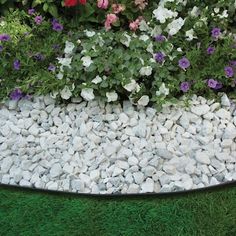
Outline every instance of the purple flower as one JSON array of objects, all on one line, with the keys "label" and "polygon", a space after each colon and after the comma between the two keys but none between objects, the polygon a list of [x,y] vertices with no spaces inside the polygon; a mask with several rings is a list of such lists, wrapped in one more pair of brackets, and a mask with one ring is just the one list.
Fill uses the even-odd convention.
[{"label": "purple flower", "polygon": [[163,52],[159,52],[155,54],[155,59],[157,62],[162,63],[163,62],[165,58],[165,54],[161,53]]},{"label": "purple flower", "polygon": [[213,28],[211,32],[212,36],[214,39],[218,39],[221,34],[221,29],[216,27],[217,28]]},{"label": "purple flower", "polygon": [[219,82],[213,79],[209,79],[208,82],[208,87],[213,88],[213,89],[216,88],[216,87],[218,83]]},{"label": "purple flower", "polygon": [[36,16],[35,18],[35,22],[38,26],[39,25],[41,24],[43,20],[42,16]]},{"label": "purple flower", "polygon": [[236,61],[234,60],[235,61],[230,61],[230,65],[234,67],[236,66]]},{"label": "purple flower", "polygon": [[37,61],[41,61],[44,60],[44,56],[40,53],[36,53],[34,56],[34,57]]},{"label": "purple flower", "polygon": [[9,41],[11,39],[9,35],[4,33],[2,34],[0,34],[0,41]]},{"label": "purple flower", "polygon": [[55,65],[51,64],[50,64],[48,68],[48,70],[54,72],[56,68]]},{"label": "purple flower", "polygon": [[228,77],[229,78],[234,76],[234,72],[232,67],[230,66],[226,66],[224,69],[226,77]]},{"label": "purple flower", "polygon": [[14,59],[13,66],[15,70],[19,70],[21,65],[20,62],[20,60],[16,59],[15,61]]},{"label": "purple flower", "polygon": [[165,41],[165,39],[166,39],[164,35],[157,35],[155,38],[156,41],[161,42]]},{"label": "purple flower", "polygon": [[217,89],[215,90],[220,89],[223,87],[223,86],[221,82],[217,82],[217,84],[215,88],[213,89]]},{"label": "purple flower", "polygon": [[57,22],[53,23],[53,30],[58,31],[58,32],[63,30],[63,25]]},{"label": "purple flower", "polygon": [[12,100],[16,100],[16,101],[20,100],[23,96],[23,95],[22,91],[18,88],[14,90],[13,90],[10,95],[10,97]]},{"label": "purple flower", "polygon": [[31,8],[32,9],[28,9],[28,13],[29,15],[33,15],[35,13],[35,9]]},{"label": "purple flower", "polygon": [[190,63],[188,59],[184,57],[183,58],[179,60],[179,67],[185,70],[187,68],[190,66]]},{"label": "purple flower", "polygon": [[184,91],[182,92],[187,92],[190,88],[190,83],[188,82],[182,82],[180,86],[180,90]]},{"label": "purple flower", "polygon": [[210,46],[210,47],[207,48],[207,54],[210,55],[214,53],[215,52],[215,48]]}]

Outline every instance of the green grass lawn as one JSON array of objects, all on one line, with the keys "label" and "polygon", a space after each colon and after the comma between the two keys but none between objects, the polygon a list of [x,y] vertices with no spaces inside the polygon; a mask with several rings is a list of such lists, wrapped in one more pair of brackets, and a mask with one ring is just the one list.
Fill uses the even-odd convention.
[{"label": "green grass lawn", "polygon": [[236,236],[236,185],[213,190],[195,193],[179,194],[173,197],[167,196],[163,196],[115,197],[111,198],[97,197],[82,197],[77,195],[49,193],[42,193],[32,190],[20,190],[13,188],[0,187],[0,236],[32,236],[41,235],[49,236],[53,235],[57,236],[71,236],[75,235],[82,236],[157,236],[192,236],[196,235],[211,236]]}]

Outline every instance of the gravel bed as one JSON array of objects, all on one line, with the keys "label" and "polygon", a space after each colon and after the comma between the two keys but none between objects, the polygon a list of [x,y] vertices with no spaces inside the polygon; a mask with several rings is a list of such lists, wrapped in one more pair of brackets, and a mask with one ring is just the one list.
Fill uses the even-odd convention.
[{"label": "gravel bed", "polygon": [[236,117],[235,104],[224,94],[220,103],[193,96],[190,107],[186,109],[181,101],[178,106],[165,106],[160,113],[153,108],[135,107],[128,101],[124,101],[122,105],[118,104],[108,104],[98,100],[87,102],[75,99],[68,105],[55,105],[55,100],[48,96],[32,98],[32,100],[8,101],[0,106],[0,183],[44,189],[98,194],[170,192],[200,188],[225,182],[236,180]]}]

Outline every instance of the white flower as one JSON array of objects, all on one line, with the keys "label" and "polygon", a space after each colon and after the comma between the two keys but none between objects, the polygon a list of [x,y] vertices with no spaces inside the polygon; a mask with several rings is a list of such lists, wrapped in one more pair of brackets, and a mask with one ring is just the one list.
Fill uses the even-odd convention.
[{"label": "white flower", "polygon": [[91,82],[95,84],[97,84],[103,81],[102,80],[102,79],[98,74]]},{"label": "white flower", "polygon": [[178,13],[176,12],[174,12],[163,7],[164,6],[160,6],[155,10],[153,11],[154,17],[159,21],[161,22],[159,23],[165,23],[168,18],[170,18],[177,17]]},{"label": "white flower", "polygon": [[107,100],[108,102],[117,101],[118,97],[118,94],[114,91],[112,92],[107,92],[106,94]]},{"label": "white flower", "polygon": [[92,61],[90,56],[85,56],[80,59],[83,61],[83,66],[88,67],[94,62]]},{"label": "white flower", "polygon": [[229,17],[228,16],[228,14],[227,10],[224,10],[221,15],[218,15],[220,19],[225,18]]},{"label": "white flower", "polygon": [[153,43],[151,42],[148,46],[146,50],[150,53],[153,54]]},{"label": "white flower", "polygon": [[93,31],[84,30],[84,34],[85,33],[87,37],[93,37],[95,34],[95,32]]},{"label": "white flower", "polygon": [[214,8],[214,12],[217,13],[219,13],[220,9],[218,8]]},{"label": "white flower", "polygon": [[185,32],[187,33],[185,34],[187,38],[188,41],[192,41],[195,37],[196,38],[198,37],[194,36],[194,31],[195,30],[191,29]]},{"label": "white flower", "polygon": [[62,64],[60,65],[65,66],[71,68],[70,63],[71,65],[72,58],[73,57],[69,58],[57,58],[59,62],[59,64]]},{"label": "white flower", "polygon": [[72,95],[72,94],[68,86],[65,86],[63,90],[60,91],[60,94],[63,99],[68,100]]},{"label": "white flower", "polygon": [[194,6],[191,12],[190,11],[190,16],[194,17],[198,17],[200,14],[199,8],[195,6]]},{"label": "white flower", "polygon": [[144,60],[141,58],[139,58],[142,64],[143,66],[144,64]]},{"label": "white flower", "polygon": [[148,25],[145,20],[141,20],[139,24],[139,30],[142,31],[149,31],[150,29]]},{"label": "white flower", "polygon": [[145,66],[147,67],[142,67],[139,72],[140,74],[144,76],[145,75],[146,76],[150,76],[152,73],[152,67],[150,66]]},{"label": "white flower", "polygon": [[66,54],[71,54],[75,46],[72,42],[66,41],[65,45],[66,43],[65,47],[64,52]]},{"label": "white flower", "polygon": [[123,33],[124,38],[123,36],[120,40],[120,42],[126,46],[127,47],[129,47],[129,45],[131,41],[131,36],[129,35],[125,32],[126,33]]},{"label": "white flower", "polygon": [[177,34],[184,24],[185,20],[180,17],[179,18],[174,20],[170,23],[168,24],[166,29],[170,35],[174,35]]},{"label": "white flower", "polygon": [[123,86],[126,90],[130,92],[136,89],[137,85],[136,81],[133,79],[131,79],[131,82]]},{"label": "white flower", "polygon": [[80,93],[81,97],[83,97],[86,101],[90,101],[94,99],[95,97],[93,93],[93,89],[91,88],[84,88],[83,90],[82,88],[81,95]]},{"label": "white flower", "polygon": [[56,77],[57,77],[57,79],[61,80],[63,77],[63,73],[59,72]]},{"label": "white flower", "polygon": [[138,101],[138,105],[143,106],[144,106],[148,105],[149,101],[149,97],[146,95],[142,96]]},{"label": "white flower", "polygon": [[156,95],[159,96],[162,94],[166,96],[169,94],[169,89],[165,87],[165,85],[166,84],[162,83],[159,89],[160,90],[156,92]]},{"label": "white flower", "polygon": [[161,26],[157,25],[152,29],[151,33],[151,37],[152,36],[160,35],[162,32]]},{"label": "white flower", "polygon": [[5,21],[1,21],[0,24],[0,26],[4,26],[5,25]]},{"label": "white flower", "polygon": [[187,0],[178,0],[177,3],[177,4],[181,3],[182,5],[186,6],[187,2]]},{"label": "white flower", "polygon": [[81,40],[79,38],[77,41],[78,46],[80,43],[81,45]]},{"label": "white flower", "polygon": [[150,38],[149,37],[148,35],[142,35],[138,38],[141,40],[145,42],[146,41]]}]

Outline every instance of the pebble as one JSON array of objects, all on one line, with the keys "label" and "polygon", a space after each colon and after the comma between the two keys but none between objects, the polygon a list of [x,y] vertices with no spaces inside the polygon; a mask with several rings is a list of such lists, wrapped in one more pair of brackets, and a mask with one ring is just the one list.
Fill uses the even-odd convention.
[{"label": "pebble", "polygon": [[62,171],[61,165],[59,163],[55,163],[50,170],[50,176],[53,178],[57,177],[61,175]]},{"label": "pebble", "polygon": [[144,193],[150,193],[154,192],[154,182],[151,178],[147,178],[146,181],[141,184],[141,192]]},{"label": "pebble", "polygon": [[198,162],[205,164],[210,164],[210,159],[208,155],[207,156],[207,152],[201,151],[197,151],[195,157]]},{"label": "pebble", "polygon": [[192,107],[191,108],[191,112],[197,115],[198,116],[200,116],[204,115],[210,111],[210,107],[206,104],[202,105],[200,105]]},{"label": "pebble", "polygon": [[75,99],[69,105],[56,105],[55,100],[48,96],[36,98],[34,102],[21,100],[17,103],[12,102],[0,109],[0,170],[0,182],[2,183],[53,190],[103,194],[104,193],[122,193],[127,194],[186,190],[213,185],[236,179],[235,169],[236,147],[236,113],[231,101],[223,94],[220,104],[194,95],[194,100],[190,108],[174,106],[164,106],[162,110],[157,112],[154,108],[135,107],[128,101],[123,101],[123,106],[94,101],[88,102],[82,102],[81,98]]}]

